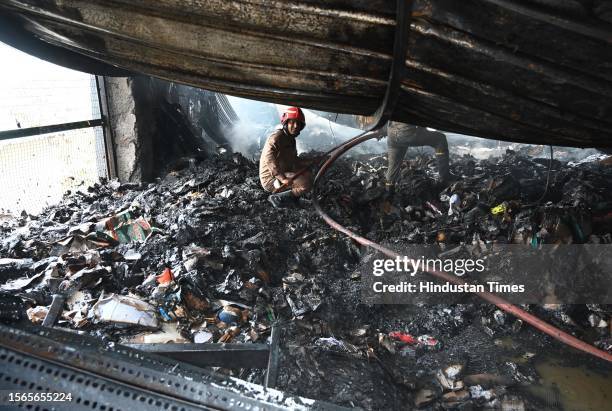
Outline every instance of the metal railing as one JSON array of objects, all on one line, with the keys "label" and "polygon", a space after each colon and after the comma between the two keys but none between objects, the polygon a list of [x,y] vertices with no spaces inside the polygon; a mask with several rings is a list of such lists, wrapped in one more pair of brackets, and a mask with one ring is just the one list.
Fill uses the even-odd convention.
[{"label": "metal railing", "polygon": [[0,80],[0,188],[0,208],[15,214],[24,210],[30,213],[38,213],[46,206],[57,203],[66,191],[84,188],[114,174],[112,150],[104,119],[105,97],[103,91],[103,80],[91,75],[70,70],[34,58],[0,43],[0,54],[5,62],[6,73]]}]

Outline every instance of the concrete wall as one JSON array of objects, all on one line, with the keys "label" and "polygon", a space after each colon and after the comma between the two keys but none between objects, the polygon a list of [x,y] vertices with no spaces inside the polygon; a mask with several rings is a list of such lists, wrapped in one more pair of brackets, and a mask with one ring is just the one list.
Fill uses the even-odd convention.
[{"label": "concrete wall", "polygon": [[224,147],[231,151],[231,147],[225,137],[227,131],[237,119],[226,97],[207,91],[143,76],[124,78],[105,78],[110,122],[116,159],[117,173],[119,180],[125,182],[136,182],[149,181],[171,169],[185,157],[201,157],[217,151],[218,147]]},{"label": "concrete wall", "polygon": [[150,181],[156,174],[153,155],[155,137],[158,132],[153,114],[153,107],[156,97],[151,91],[149,79],[145,77],[111,78],[107,77],[105,81],[108,101],[109,118],[116,158],[117,174],[120,181],[125,182],[135,182]]}]

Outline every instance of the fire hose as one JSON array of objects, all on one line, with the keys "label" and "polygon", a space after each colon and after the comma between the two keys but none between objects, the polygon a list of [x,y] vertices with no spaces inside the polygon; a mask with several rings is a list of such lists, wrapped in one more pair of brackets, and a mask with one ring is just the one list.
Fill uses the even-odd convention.
[{"label": "fire hose", "polygon": [[[612,354],[597,348],[567,333],[514,305],[497,295],[487,292],[473,292],[486,301],[495,305],[502,310],[518,318],[559,341],[574,348],[612,363]],[[355,233],[332,219],[321,207],[316,195],[317,183],[321,181],[328,170],[340,156],[355,146],[379,136],[368,131],[357,136],[341,144],[336,149],[331,151],[330,156],[320,167],[313,183],[313,204],[317,212],[327,224],[336,230],[343,233],[361,245],[373,248],[391,258],[401,257],[398,253]],[[439,280],[455,284],[463,284],[465,282],[448,273],[432,270],[422,270]]]},{"label": "fire hose", "polygon": [[[302,175],[311,169],[310,168],[323,160],[318,161],[314,160],[309,163],[309,164],[293,174],[289,179],[288,177],[289,183],[284,183],[278,188],[276,192],[284,191],[290,189],[292,181],[298,177]],[[320,158],[326,158],[330,155],[336,150],[337,150],[339,146],[336,146],[328,151],[321,155]]]}]

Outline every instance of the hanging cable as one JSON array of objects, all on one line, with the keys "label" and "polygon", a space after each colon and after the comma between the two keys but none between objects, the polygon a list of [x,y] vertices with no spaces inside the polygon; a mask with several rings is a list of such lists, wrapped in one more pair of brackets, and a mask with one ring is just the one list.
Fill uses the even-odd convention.
[{"label": "hanging cable", "polygon": [[543,193],[541,197],[537,200],[536,204],[540,204],[546,196],[548,192],[553,161],[553,149],[552,145],[549,145],[550,153],[549,167],[548,169],[545,188]]}]

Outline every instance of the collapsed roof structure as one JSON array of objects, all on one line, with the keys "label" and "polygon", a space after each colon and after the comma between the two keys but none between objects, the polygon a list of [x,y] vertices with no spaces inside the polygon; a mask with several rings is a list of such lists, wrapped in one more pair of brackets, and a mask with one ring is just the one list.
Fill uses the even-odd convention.
[{"label": "collapsed roof structure", "polygon": [[[392,119],[453,132],[510,141],[585,147],[611,147],[612,115],[612,18],[609,4],[603,1],[532,0],[528,1],[494,0],[479,1],[419,0],[409,2],[405,16],[397,16],[395,1],[235,1],[181,2],[166,0],[155,2],[118,0],[113,2],[8,0],[0,2],[1,18],[0,39],[20,49],[65,66],[102,75],[145,74],[232,95],[335,112],[370,115],[381,105],[394,60],[399,69],[398,101]],[[397,20],[406,26],[405,56],[393,51]]]}]

